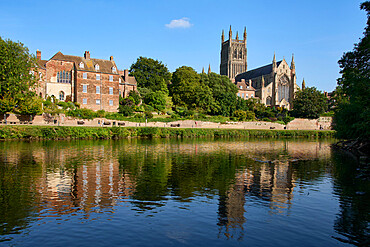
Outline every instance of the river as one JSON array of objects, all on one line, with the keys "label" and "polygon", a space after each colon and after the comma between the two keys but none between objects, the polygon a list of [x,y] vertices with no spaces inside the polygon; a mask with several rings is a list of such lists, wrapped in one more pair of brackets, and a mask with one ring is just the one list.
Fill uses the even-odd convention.
[{"label": "river", "polygon": [[21,142],[0,142],[0,246],[204,246],[362,246],[369,245],[370,179],[359,172],[359,163],[350,155],[334,150],[330,146],[335,140],[285,139],[138,139],[112,140]]}]

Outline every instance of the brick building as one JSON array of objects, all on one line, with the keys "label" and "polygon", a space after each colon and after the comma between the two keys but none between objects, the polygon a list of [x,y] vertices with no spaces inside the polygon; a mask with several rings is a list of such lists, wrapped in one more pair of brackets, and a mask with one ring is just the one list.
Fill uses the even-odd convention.
[{"label": "brick building", "polygon": [[247,83],[243,78],[241,81],[237,82],[235,82],[235,84],[238,88],[238,91],[237,96],[242,98],[246,100],[247,99],[253,98],[256,97],[255,94],[256,90],[252,87],[252,82],[250,79]]},{"label": "brick building", "polygon": [[[53,96],[61,101],[70,101],[79,103],[81,108],[87,108],[93,110],[103,110],[111,112],[116,112],[119,105],[119,95],[124,93],[128,94],[128,90],[136,90],[136,79],[129,76],[122,75],[118,69],[112,57],[108,60],[91,58],[89,50],[85,52],[83,57],[69,55],[65,55],[60,52],[56,53],[53,57],[48,60],[41,60],[41,51],[37,51],[37,56],[39,67],[39,84],[36,90],[39,95],[44,98],[49,96]],[[126,91],[120,92],[120,86],[130,83],[131,87],[126,87]]]}]

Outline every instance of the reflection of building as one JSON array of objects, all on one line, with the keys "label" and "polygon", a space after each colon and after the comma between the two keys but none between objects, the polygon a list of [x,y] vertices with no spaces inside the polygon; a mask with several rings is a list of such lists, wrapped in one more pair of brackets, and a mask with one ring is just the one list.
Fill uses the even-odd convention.
[{"label": "reflection of building", "polygon": [[290,206],[293,195],[294,180],[292,176],[292,165],[288,163],[281,163],[277,164],[263,164],[256,166],[252,169],[247,168],[242,172],[236,174],[236,180],[225,195],[220,197],[219,208],[219,221],[218,225],[224,227],[224,235],[228,238],[243,238],[243,225],[246,221],[244,214],[248,210],[245,205],[247,198],[256,197],[261,200],[269,202],[268,204],[272,213],[277,213],[281,214],[283,209]]}]

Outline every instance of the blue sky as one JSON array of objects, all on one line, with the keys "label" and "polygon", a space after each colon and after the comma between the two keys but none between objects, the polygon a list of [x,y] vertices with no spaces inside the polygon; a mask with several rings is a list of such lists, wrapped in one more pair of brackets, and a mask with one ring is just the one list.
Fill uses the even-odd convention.
[{"label": "blue sky", "polygon": [[34,54],[37,48],[42,51],[42,59],[48,59],[59,51],[65,54],[82,56],[85,50],[89,50],[92,57],[106,59],[113,55],[119,69],[128,68],[140,56],[155,58],[166,64],[171,72],[183,65],[190,66],[199,72],[210,64],[213,71],[219,73],[220,53],[220,37],[223,28],[227,38],[229,26],[232,25],[234,38],[237,30],[240,38],[245,25],[247,28],[248,70],[271,63],[275,51],[278,61],[285,57],[289,63],[294,52],[297,72],[297,83],[300,85],[304,77],[307,86],[314,86],[321,90],[332,91],[336,85],[336,80],[339,76],[339,68],[337,62],[345,51],[350,51],[363,35],[366,19],[365,12],[360,10],[358,5],[365,0],[313,0],[309,1],[283,0],[278,1],[268,0],[255,1],[249,0],[231,1],[208,0],[187,1],[165,0],[148,1],[140,0],[131,1],[105,0],[86,0],[38,1],[16,0],[12,1],[0,0],[0,37],[23,42]]}]

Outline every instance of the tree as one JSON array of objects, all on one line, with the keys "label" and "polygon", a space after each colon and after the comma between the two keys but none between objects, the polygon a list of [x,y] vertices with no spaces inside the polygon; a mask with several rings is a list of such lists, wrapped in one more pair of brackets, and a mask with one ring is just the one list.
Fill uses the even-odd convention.
[{"label": "tree", "polygon": [[192,67],[183,66],[177,69],[173,74],[172,83],[170,87],[170,94],[172,97],[174,104],[178,106],[185,106],[190,109],[197,107],[197,95],[199,90],[201,90],[199,80],[200,82],[200,78],[196,71]]},{"label": "tree", "polygon": [[16,107],[16,112],[17,112],[24,115],[37,115],[42,113],[43,112],[42,103],[42,99],[36,96],[32,97],[28,97],[23,100],[24,101],[19,102],[19,105],[17,109]]},{"label": "tree", "polygon": [[314,119],[317,118],[328,109],[328,104],[326,96],[322,92],[318,90],[314,87],[306,87],[304,90],[300,90],[296,93],[296,97],[294,98],[293,103],[294,108],[292,113],[295,117],[308,118]]},{"label": "tree", "polygon": [[347,100],[343,100],[335,109],[335,128],[340,138],[353,138],[370,139],[370,90],[369,84],[370,80],[370,27],[370,1],[367,1],[361,4],[361,9],[367,11],[367,25],[365,29],[364,36],[352,51],[345,53],[338,63],[340,65],[342,77],[338,79],[338,84],[341,88],[343,96],[347,97]]},{"label": "tree", "polygon": [[143,57],[139,57],[136,62],[131,65],[130,70],[130,75],[134,76],[138,83],[138,87],[147,88],[153,91],[163,91],[168,93],[167,85],[171,82],[171,74],[166,66],[160,61],[149,58]]},{"label": "tree", "polygon": [[5,40],[0,37],[0,107],[1,113],[5,113],[14,110],[14,107],[20,103],[29,101],[26,99],[34,96],[33,89],[36,84],[36,80],[33,71],[36,67],[36,60],[34,55],[30,54],[27,47],[25,47],[22,43],[9,40]]},{"label": "tree", "polygon": [[144,102],[149,105],[153,107],[155,110],[162,111],[166,108],[167,100],[168,95],[165,92],[161,91],[153,92],[153,91],[146,95],[145,99],[144,97]]}]

